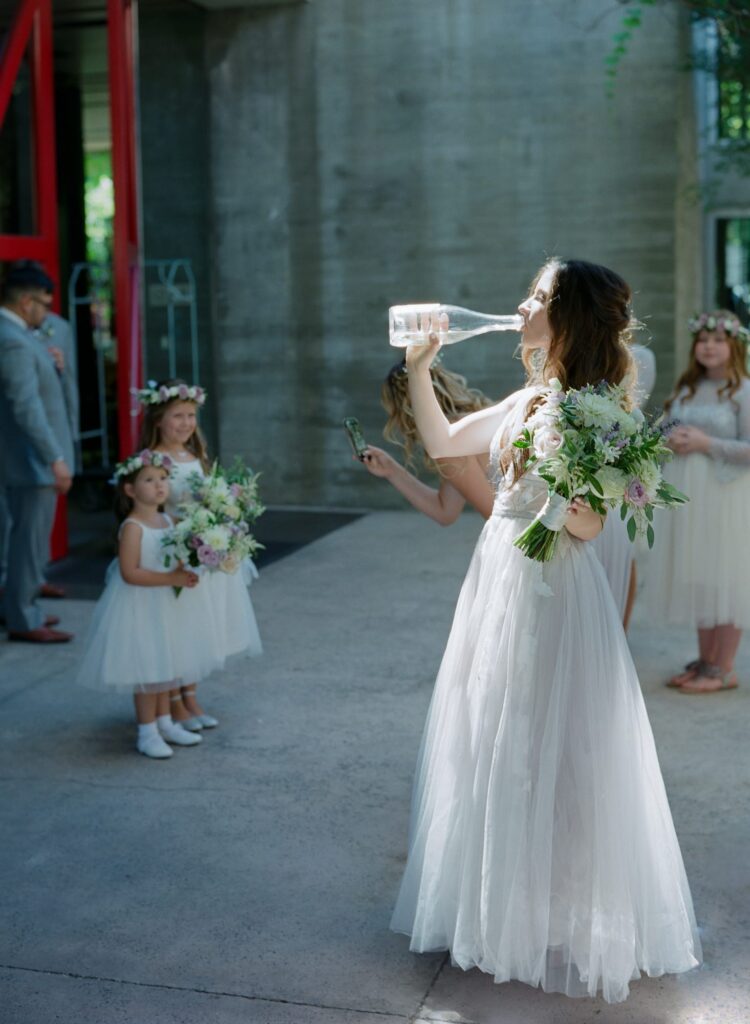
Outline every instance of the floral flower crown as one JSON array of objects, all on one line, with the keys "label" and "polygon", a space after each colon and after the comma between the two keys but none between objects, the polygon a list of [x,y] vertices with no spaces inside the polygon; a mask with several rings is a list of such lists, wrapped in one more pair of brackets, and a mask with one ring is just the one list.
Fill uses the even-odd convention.
[{"label": "floral flower crown", "polygon": [[167,474],[171,473],[174,463],[171,457],[165,453],[146,449],[142,450],[116,465],[112,482],[116,483],[119,479],[127,477],[146,467],[154,467],[166,470]]},{"label": "floral flower crown", "polygon": [[701,330],[714,331],[722,328],[725,333],[746,343],[750,342],[750,331],[742,326],[738,318],[733,316],[717,315],[709,313],[703,313],[688,320],[688,327],[692,335],[697,335]]},{"label": "floral flower crown", "polygon": [[150,380],[145,388],[139,389],[135,388],[131,389],[131,393],[136,396],[139,403],[143,405],[154,405],[163,404],[175,399],[194,402],[201,407],[206,401],[206,391],[199,386],[183,384],[168,386],[164,385],[158,386],[156,381]]}]

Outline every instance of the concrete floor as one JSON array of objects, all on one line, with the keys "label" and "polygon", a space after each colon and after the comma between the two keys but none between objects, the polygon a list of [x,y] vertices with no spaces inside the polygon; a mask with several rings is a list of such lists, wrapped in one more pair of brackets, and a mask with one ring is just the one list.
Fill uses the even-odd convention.
[{"label": "concrete floor", "polygon": [[[203,689],[206,706],[223,720],[197,749],[178,750],[169,762],[152,762],[134,753],[130,705],[125,698],[91,695],[70,685],[83,640],[56,650],[0,643],[0,829],[0,1023],[5,1024],[401,1024],[431,1021],[513,1024],[743,1024],[750,1020],[749,801],[747,750],[750,648],[739,662],[743,689],[709,698],[687,698],[662,688],[659,680],[694,653],[690,633],[667,634],[638,625],[632,639],[704,938],[706,965],[684,977],[636,982],[627,1003],[611,1007],[598,1000],[570,1000],[453,969],[442,955],[416,956],[386,928],[404,859],[411,776],[431,686],[479,522],[469,514],[448,531],[407,513],[373,513],[268,566],[252,592],[267,651],[261,660],[239,663]],[[82,638],[93,603],[56,601],[54,609]]]}]

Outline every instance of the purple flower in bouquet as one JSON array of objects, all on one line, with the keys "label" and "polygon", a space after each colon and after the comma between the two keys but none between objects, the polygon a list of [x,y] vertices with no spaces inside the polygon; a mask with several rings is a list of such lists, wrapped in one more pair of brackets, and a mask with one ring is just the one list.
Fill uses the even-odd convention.
[{"label": "purple flower in bouquet", "polygon": [[197,534],[189,538],[188,545],[192,549],[196,550],[200,549],[203,545],[201,539]]},{"label": "purple flower in bouquet", "polygon": [[197,551],[199,562],[209,568],[214,568],[219,565],[220,559],[221,561],[219,554],[209,547],[205,545],[201,545]]},{"label": "purple flower in bouquet", "polygon": [[626,493],[627,501],[638,508],[643,508],[650,502],[645,488],[643,484],[638,478],[634,478],[629,484]]}]

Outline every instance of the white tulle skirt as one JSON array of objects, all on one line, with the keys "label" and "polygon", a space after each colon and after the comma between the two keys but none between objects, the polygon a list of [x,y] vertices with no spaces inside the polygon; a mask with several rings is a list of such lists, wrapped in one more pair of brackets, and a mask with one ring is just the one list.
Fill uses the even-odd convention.
[{"label": "white tulle skirt", "polygon": [[218,635],[225,657],[241,654],[248,656],[256,656],[262,654],[262,643],[247,585],[249,574],[247,569],[241,567],[237,573],[231,575],[219,572],[214,573],[207,577],[206,582],[217,625]]},{"label": "white tulle skirt", "polygon": [[191,671],[190,679],[200,679],[221,667],[222,659],[213,639],[214,623],[192,598],[197,591],[184,591],[177,599],[171,587],[145,587],[128,584],[123,580],[116,559],[107,570],[105,590],[96,605],[88,633],[85,652],[76,678],[80,684],[96,689],[142,692],[160,692],[179,686],[189,663]]},{"label": "white tulle skirt", "polygon": [[556,559],[542,568],[510,545],[528,521],[493,516],[483,530],[462,589],[423,735],[414,790],[409,855],[391,927],[411,936],[410,949],[419,952],[449,949],[454,963],[465,969],[477,966],[500,982],[514,979],[573,996],[599,993],[610,1002],[625,1000],[632,979],[688,970],[700,963],[701,953],[689,889],[640,688],[611,591],[593,549],[564,535]]},{"label": "white tulle skirt", "polygon": [[634,546],[627,533],[627,524],[620,518],[619,509],[610,510],[605,521],[604,529],[590,544],[602,564],[621,618],[624,619],[634,554]]},{"label": "white tulle skirt", "polygon": [[655,545],[647,567],[644,590],[645,609],[651,620],[707,628],[729,623],[743,629],[750,628],[750,545],[746,539],[750,517],[750,469],[737,470],[734,479],[722,480],[722,469],[707,455],[694,453],[676,458],[664,468],[666,479],[690,497],[689,503],[672,511],[662,511],[655,515]]}]

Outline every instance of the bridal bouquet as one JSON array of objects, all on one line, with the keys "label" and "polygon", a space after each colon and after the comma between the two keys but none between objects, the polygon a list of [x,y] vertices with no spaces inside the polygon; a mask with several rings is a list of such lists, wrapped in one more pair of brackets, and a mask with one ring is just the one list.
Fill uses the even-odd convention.
[{"label": "bridal bouquet", "polygon": [[262,546],[251,533],[251,526],[264,510],[258,498],[257,475],[237,460],[229,471],[215,463],[206,478],[195,472],[188,481],[191,487],[190,495],[177,506],[178,521],[165,535],[162,542],[165,549],[165,566],[172,566],[172,561],[211,572],[219,571],[231,574],[237,572],[244,560],[255,555]]},{"label": "bridal bouquet", "polygon": [[627,520],[627,531],[631,541],[644,532],[650,548],[654,543],[653,508],[666,508],[684,503],[688,498],[662,478],[661,466],[672,454],[664,439],[673,424],[649,423],[638,408],[628,410],[625,388],[602,383],[564,392],[558,380],[553,379],[544,401],[527,422],[524,431],[513,445],[529,452],[528,463],[549,486],[548,501],[534,521],[513,543],[529,557],[538,561],[549,561],[554,555],[559,531],[563,528],[568,507],[573,499],[581,496],[601,515],[619,505],[621,518]]}]

